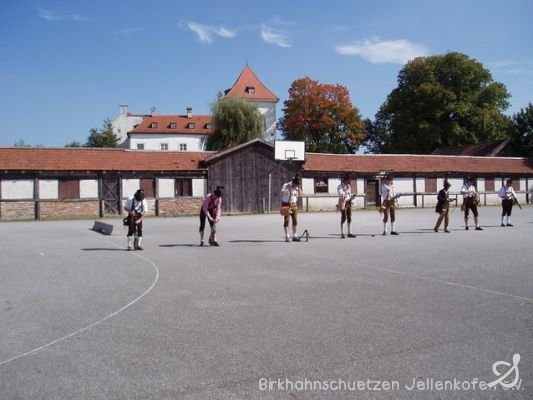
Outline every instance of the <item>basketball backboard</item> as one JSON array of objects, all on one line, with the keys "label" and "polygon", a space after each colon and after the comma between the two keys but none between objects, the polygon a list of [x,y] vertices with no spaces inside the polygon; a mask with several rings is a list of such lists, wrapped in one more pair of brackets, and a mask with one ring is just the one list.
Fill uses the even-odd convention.
[{"label": "basketball backboard", "polygon": [[301,141],[275,141],[274,145],[275,149],[275,160],[304,161],[305,159],[305,142]]}]

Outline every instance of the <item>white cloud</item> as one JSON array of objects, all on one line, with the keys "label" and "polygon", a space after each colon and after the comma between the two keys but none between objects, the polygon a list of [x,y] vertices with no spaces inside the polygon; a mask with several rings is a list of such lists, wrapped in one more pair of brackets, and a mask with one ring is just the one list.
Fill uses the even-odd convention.
[{"label": "white cloud", "polygon": [[268,27],[264,24],[261,24],[261,30],[260,35],[263,41],[269,44],[278,45],[276,46],[287,48],[292,47],[288,40],[286,33],[281,30]]},{"label": "white cloud", "polygon": [[408,61],[420,56],[427,56],[428,50],[422,45],[412,43],[405,39],[386,41],[382,41],[378,38],[374,38],[369,40],[359,41],[345,45],[339,45],[335,46],[335,51],[342,55],[351,55],[358,56],[371,63],[378,64],[387,63],[404,64]]},{"label": "white cloud", "polygon": [[198,36],[198,40],[202,43],[210,44],[214,42],[214,37],[217,36],[225,38],[232,38],[236,36],[236,32],[223,27],[215,27],[207,25],[203,25],[192,21],[186,23],[186,27],[190,30],[194,32]]},{"label": "white cloud", "polygon": [[48,21],[59,21],[63,20],[80,21],[85,21],[89,19],[78,14],[63,14],[59,12],[40,8],[38,9],[39,17]]}]

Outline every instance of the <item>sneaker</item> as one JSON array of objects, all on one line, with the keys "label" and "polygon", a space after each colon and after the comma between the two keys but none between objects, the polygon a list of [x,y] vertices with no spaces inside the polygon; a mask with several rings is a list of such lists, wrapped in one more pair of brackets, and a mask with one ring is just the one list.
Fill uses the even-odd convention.
[{"label": "sneaker", "polygon": [[484,229],[482,228],[478,226],[479,227],[474,228],[476,229],[474,230],[481,231]]},{"label": "sneaker", "polygon": [[393,231],[392,230],[391,235],[398,235],[400,234],[395,231]]},{"label": "sneaker", "polygon": [[348,236],[350,238],[354,238],[357,236],[355,234],[349,233]]},{"label": "sneaker", "polygon": [[134,250],[133,249],[133,247],[132,246],[128,246],[127,250],[130,251]]},{"label": "sneaker", "polygon": [[434,229],[435,232],[438,232],[438,228],[436,226]]},{"label": "sneaker", "polygon": [[385,236],[386,236],[387,232],[386,234],[386,231],[383,231],[382,235]]},{"label": "sneaker", "polygon": [[142,247],[138,245],[136,248],[136,250],[143,251],[144,250],[143,247]]},{"label": "sneaker", "polygon": [[469,230],[469,227],[467,226],[465,226],[465,230]]},{"label": "sneaker", "polygon": [[216,241],[212,241],[211,245],[217,247],[219,247],[219,243]]},{"label": "sneaker", "polygon": [[444,231],[445,233],[449,233],[451,232],[447,229],[445,229]]},{"label": "sneaker", "polygon": [[201,240],[200,247],[203,247],[204,245],[204,240]]},{"label": "sneaker", "polygon": [[290,242],[290,238],[288,237],[286,237],[285,240],[285,242]]},{"label": "sneaker", "polygon": [[505,226],[511,227],[515,226],[509,223]]},{"label": "sneaker", "polygon": [[503,223],[501,223],[501,227],[505,227],[506,225]]},{"label": "sneaker", "polygon": [[345,239],[345,235],[343,234],[341,234],[341,239]]},{"label": "sneaker", "polygon": [[296,242],[300,242],[300,238],[298,237],[294,237],[293,236],[292,241]]}]

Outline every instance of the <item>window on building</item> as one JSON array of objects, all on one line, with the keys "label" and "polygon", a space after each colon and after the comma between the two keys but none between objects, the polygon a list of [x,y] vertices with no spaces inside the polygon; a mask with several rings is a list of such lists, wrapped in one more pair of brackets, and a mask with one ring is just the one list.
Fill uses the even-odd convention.
[{"label": "window on building", "polygon": [[137,143],[137,150],[144,150],[144,143]]},{"label": "window on building", "polygon": [[169,150],[168,149],[168,143],[161,143],[160,146],[160,150],[165,151]]},{"label": "window on building", "polygon": [[170,124],[170,128],[172,129],[176,129],[177,125],[175,122],[173,122]]},{"label": "window on building", "polygon": [[155,179],[151,178],[143,178],[141,179],[140,180],[140,188],[143,189],[146,198],[154,198],[155,196]]},{"label": "window on building", "polygon": [[192,179],[188,178],[177,178],[175,181],[175,196],[177,197],[192,196]]},{"label": "window on building", "polygon": [[328,193],[328,182],[327,178],[315,178],[314,181],[315,193]]},{"label": "window on building", "polygon": [[195,123],[189,123],[188,126],[189,129],[195,129]]},{"label": "window on building", "polygon": [[437,179],[433,177],[427,177],[425,180],[425,192],[432,193],[438,192],[437,191]]},{"label": "window on building", "polygon": [[207,123],[205,127],[207,129],[212,129],[212,124],[211,123]]},{"label": "window on building", "polygon": [[247,93],[252,95],[255,94],[255,87],[250,87],[249,85],[246,89],[246,91]]},{"label": "window on building", "polygon": [[156,122],[152,122],[150,126],[152,128],[156,128],[158,127],[158,123]]},{"label": "window on building", "polygon": [[179,150],[182,151],[187,151],[187,144],[185,144],[181,143],[180,145],[179,143]]},{"label": "window on building", "polygon": [[80,199],[80,190],[79,179],[74,179],[67,178],[59,180],[59,200]]}]

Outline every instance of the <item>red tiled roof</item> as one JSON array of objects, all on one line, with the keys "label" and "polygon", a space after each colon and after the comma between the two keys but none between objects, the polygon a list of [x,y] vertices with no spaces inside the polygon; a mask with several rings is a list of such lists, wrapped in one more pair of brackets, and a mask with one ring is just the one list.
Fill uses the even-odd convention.
[{"label": "red tiled roof", "polygon": [[[207,129],[207,124],[212,124],[212,116],[208,115],[192,115],[190,119],[185,115],[155,115],[153,116],[148,116],[131,131],[127,134],[136,134],[140,133],[147,134],[178,134],[201,135],[210,135],[213,131],[212,127]],[[152,128],[152,123],[157,123],[157,128]],[[177,124],[175,128],[171,127],[173,123]],[[194,128],[189,128],[190,124],[194,124]]]},{"label": "red tiled roof", "polygon": [[205,171],[199,165],[203,160],[213,154],[212,152],[182,152],[160,151],[146,151],[119,149],[80,148],[0,148],[0,172],[21,171]]},{"label": "red tiled roof", "polygon": [[[231,89],[226,90],[226,96],[236,96],[246,100],[257,101],[271,101],[276,102],[280,99],[262,83],[248,66],[246,66],[241,73]],[[250,88],[254,89],[253,93],[249,90]]]},{"label": "red tiled roof", "polygon": [[390,171],[394,174],[416,173],[421,175],[426,174],[446,173],[469,174],[492,174],[496,175],[507,174],[524,174],[529,175],[533,174],[533,159],[502,157],[476,157],[454,156],[418,155],[340,155],[328,154],[306,153],[305,157],[306,161],[303,167],[304,171],[311,172],[333,172],[342,173],[351,172],[365,174],[375,174],[381,171]]},{"label": "red tiled roof", "polygon": [[453,147],[441,147],[436,149],[431,153],[434,155],[439,155],[484,156],[497,156],[501,155],[503,149],[507,146],[511,146],[515,147],[509,139],[505,139],[489,143],[476,144],[463,146]]}]

